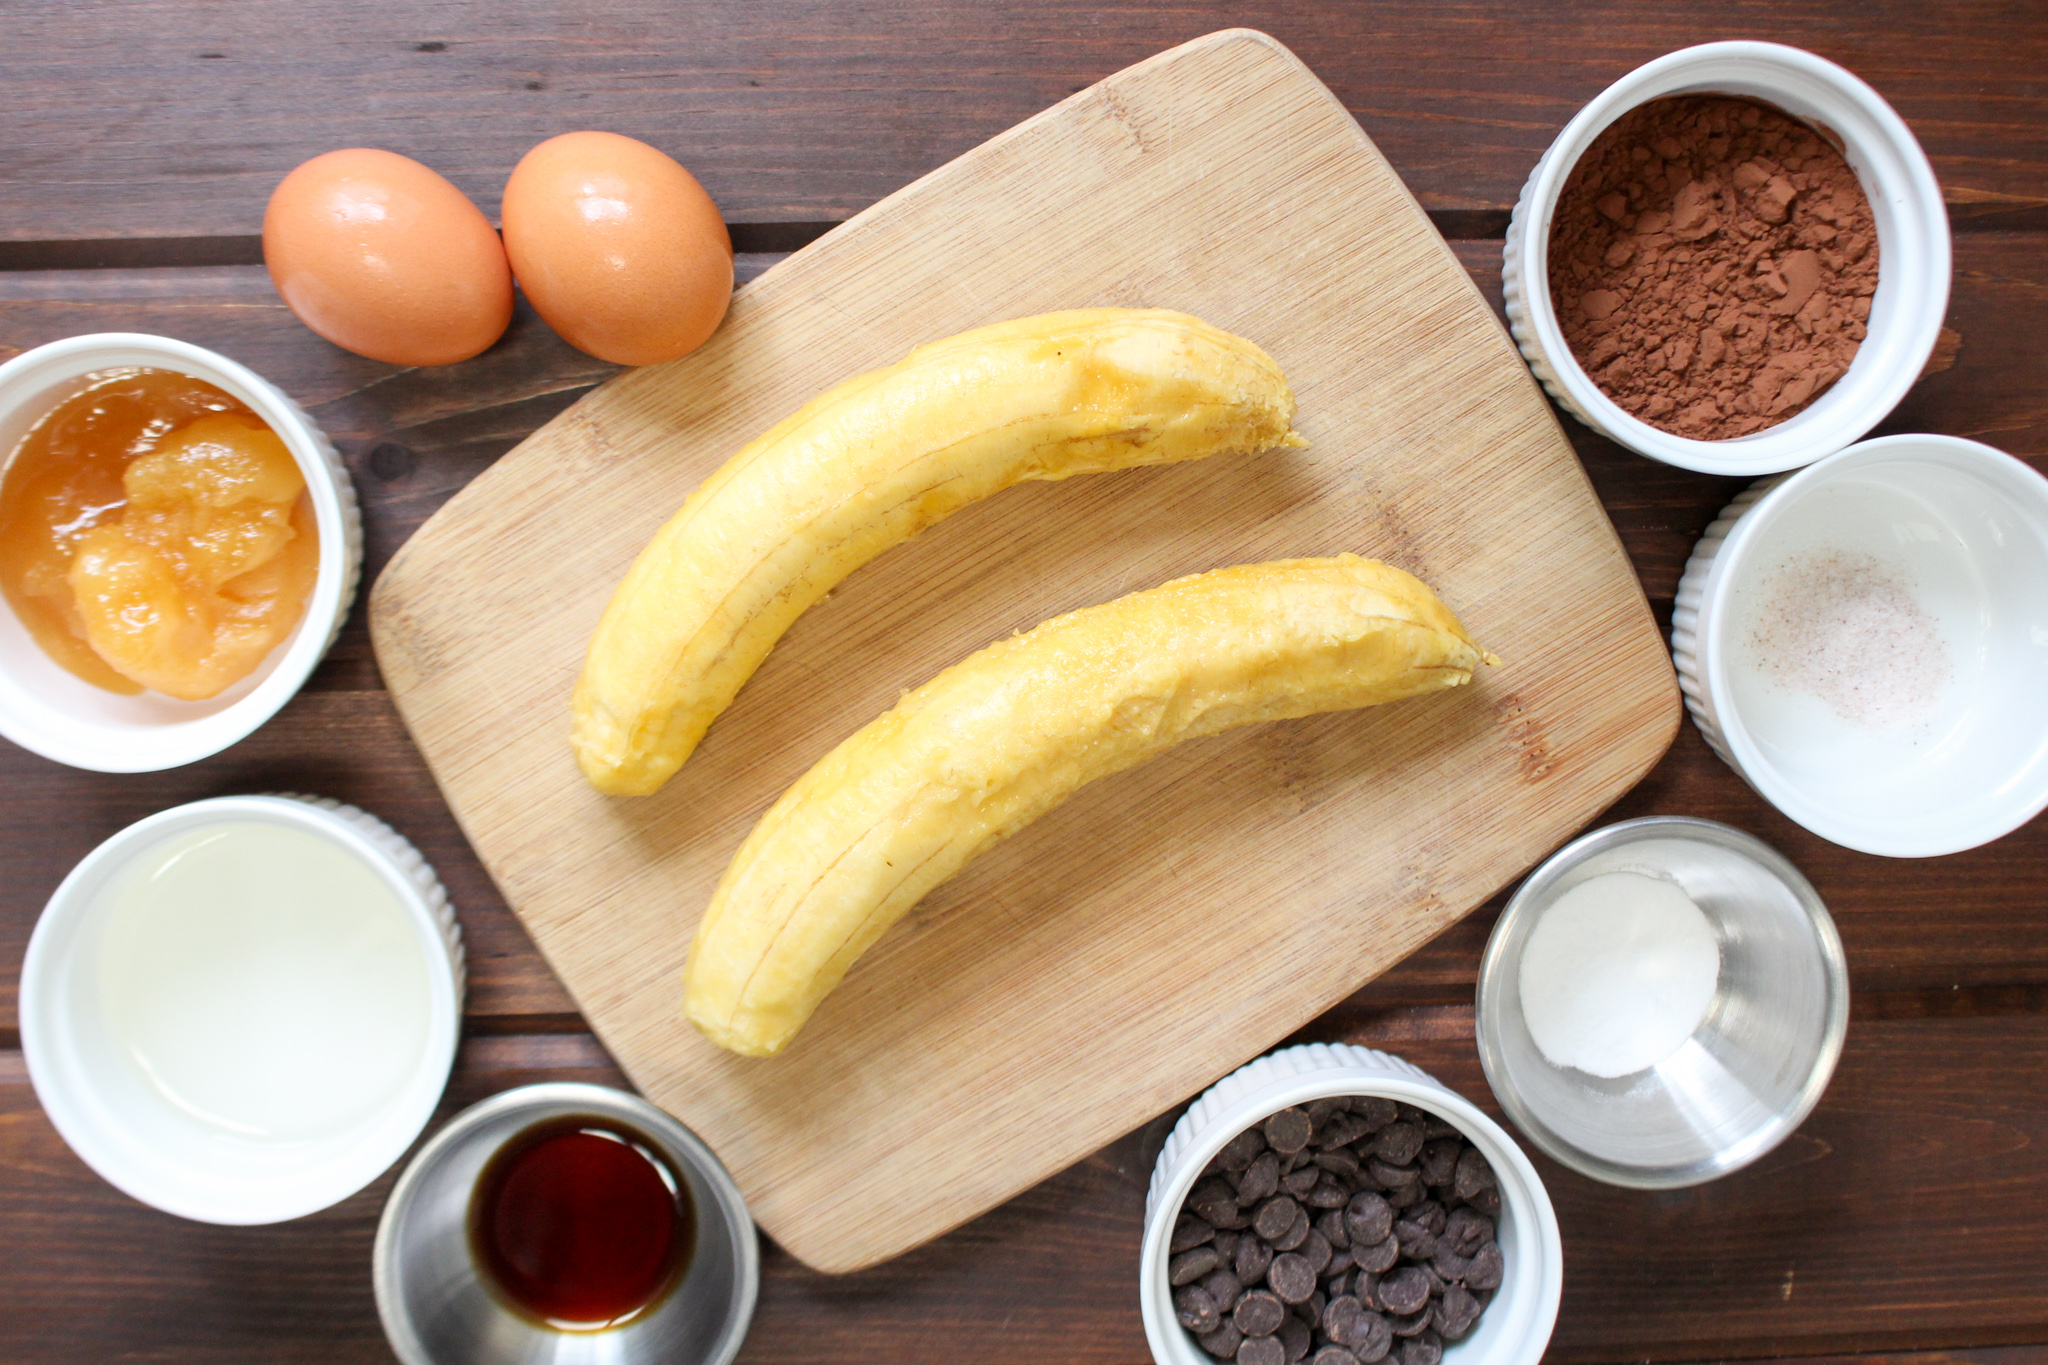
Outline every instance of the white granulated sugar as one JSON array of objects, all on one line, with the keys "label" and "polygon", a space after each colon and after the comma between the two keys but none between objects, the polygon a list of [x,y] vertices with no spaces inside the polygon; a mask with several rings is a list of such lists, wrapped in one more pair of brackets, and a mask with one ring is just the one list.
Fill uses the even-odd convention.
[{"label": "white granulated sugar", "polygon": [[1718,983],[1720,957],[1717,939],[1706,917],[1679,886],[1660,878],[1632,872],[1614,872],[1591,878],[1561,895],[1538,919],[1523,948],[1519,976],[1522,1011],[1532,1037],[1549,1062],[1604,1078],[1625,1076],[1654,1066],[1679,1050],[1705,1017]]},{"label": "white granulated sugar", "polygon": [[1953,672],[1936,623],[1916,602],[1908,583],[1871,554],[1826,549],[1794,558],[1779,567],[1771,582],[1769,596],[1751,631],[1751,644],[1762,672],[1787,688],[1818,698],[1843,720],[1871,728],[1893,728],[1924,719]]}]

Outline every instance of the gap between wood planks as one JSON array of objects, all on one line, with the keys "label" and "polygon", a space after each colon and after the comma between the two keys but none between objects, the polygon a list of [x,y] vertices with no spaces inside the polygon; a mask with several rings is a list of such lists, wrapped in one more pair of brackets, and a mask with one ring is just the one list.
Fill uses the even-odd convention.
[{"label": "gap between wood planks", "polygon": [[[26,270],[190,267],[262,264],[262,247],[260,235],[187,237],[139,237],[0,241],[0,271]],[[735,253],[788,253],[809,244],[840,224],[827,221],[797,222],[736,222],[728,225]],[[1958,232],[2048,228],[2048,206],[1953,200],[1949,205],[1952,230]],[[1447,240],[1499,239],[1505,236],[1510,216],[1505,210],[1428,210],[1428,217]]]},{"label": "gap between wood planks", "polygon": [[[567,1066],[610,1065],[607,1056],[579,1014],[470,1015],[463,1020],[463,1042],[473,1045],[471,1064],[485,1070]],[[1375,1000],[1369,987],[1361,995],[1340,1004],[1282,1043],[1311,1041],[1339,1033],[1354,1041],[1390,1044],[1423,1040],[1446,1040],[1472,1036],[1474,1008],[1470,1001],[1444,991],[1433,999]],[[1851,995],[1851,1022],[2014,1016],[2048,1013],[2048,984],[2022,984],[1907,990],[1867,991]],[[0,1029],[0,1084],[25,1082],[18,1028]]]}]

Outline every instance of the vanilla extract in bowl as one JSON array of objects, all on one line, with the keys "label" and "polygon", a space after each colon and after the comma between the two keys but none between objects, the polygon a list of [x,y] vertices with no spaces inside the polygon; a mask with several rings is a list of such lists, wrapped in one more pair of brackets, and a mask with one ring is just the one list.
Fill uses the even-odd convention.
[{"label": "vanilla extract in bowl", "polygon": [[471,1200],[469,1227],[472,1256],[500,1298],[523,1315],[562,1331],[593,1331],[634,1322],[662,1300],[687,1270],[696,1231],[696,1215],[688,1190],[650,1138],[614,1118],[570,1114],[534,1124],[508,1141],[485,1165]]}]

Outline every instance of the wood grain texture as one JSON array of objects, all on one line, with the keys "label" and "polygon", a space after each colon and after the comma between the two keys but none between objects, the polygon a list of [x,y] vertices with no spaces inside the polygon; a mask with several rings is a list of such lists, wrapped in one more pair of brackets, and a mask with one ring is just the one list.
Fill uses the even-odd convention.
[{"label": "wood grain texture", "polygon": [[[1567,1293],[1548,1360],[1562,1365],[1859,1352],[1809,1365],[2040,1365],[2041,1351],[1997,1349],[1999,1343],[2048,1340],[2048,1287],[2038,1269],[2038,1211],[2048,1191],[2048,1105],[2039,1089],[2009,1083],[2048,1064],[2048,1020],[2039,1015],[1853,1024],[1835,1083],[1802,1131],[1758,1167],[1692,1191],[1653,1195],[1596,1185],[1536,1157],[1564,1225]],[[272,1228],[221,1229],[170,1218],[128,1200],[80,1165],[35,1106],[14,1054],[0,1053],[0,1242],[13,1250],[0,1264],[0,1359],[56,1365],[139,1359],[173,1365],[389,1361],[369,1295],[369,1246],[391,1173],[332,1211]],[[1140,1365],[1147,1360],[1133,1278],[1149,1171],[1177,1107],[983,1217],[886,1265],[846,1276],[823,1276],[764,1244],[762,1299],[741,1361],[844,1365],[971,1361],[986,1365]],[[1399,1052],[1490,1109],[1465,1007],[1362,1012],[1321,1022],[1302,1037],[1363,1042]],[[592,1038],[578,1035],[467,1040],[440,1117],[502,1088],[546,1079],[623,1083]],[[1950,1349],[1907,1356],[1872,1356],[1939,1342]]]},{"label": "wood grain texture", "polygon": [[[732,1169],[762,1226],[810,1264],[841,1271],[885,1258],[1003,1200],[1260,1050],[1454,921],[1642,776],[1667,746],[1677,721],[1669,663],[1625,558],[1525,369],[1453,258],[1359,130],[1298,61],[1263,36],[1231,30],[1141,64],[922,180],[750,285],[713,341],[684,362],[627,374],[583,401],[465,489],[392,560],[373,597],[372,625],[387,683],[472,842],[593,1025],[643,1093],[699,1130]],[[988,640],[1086,603],[1212,566],[1353,548],[1383,556],[1423,577],[1508,664],[1470,689],[1370,712],[1239,731],[1184,747],[1082,793],[935,892],[861,963],[787,1054],[765,1063],[722,1054],[676,1020],[676,977],[696,914],[753,818],[815,758],[910,687]],[[564,745],[564,701],[602,603],[654,527],[743,441],[833,382],[893,360],[915,344],[1009,316],[1116,302],[1182,308],[1265,344],[1290,373],[1310,450],[1028,486],[966,510],[859,572],[795,626],[679,776],[653,799],[605,799],[581,782]],[[892,1219],[861,1216],[883,1190],[897,1191]],[[1252,963],[1241,952],[1247,931],[1267,939]]]},{"label": "wood grain texture", "polygon": [[1263,28],[1291,46],[1334,88],[1428,208],[1504,212],[1540,151],[1582,103],[1631,68],[1674,48],[1713,39],[1766,37],[1812,49],[1859,72],[1895,104],[1923,141],[1958,213],[2038,220],[2048,211],[2048,97],[2037,77],[2048,57],[2036,6],[2005,0],[1879,0],[1850,7],[1824,0],[1680,7],[1629,0],[1387,0],[1370,4],[1327,0],[1064,0],[1006,7],[995,22],[983,6],[895,0],[849,5],[819,1],[605,0],[566,8],[549,0],[446,0],[427,9],[401,0],[216,0],[199,8],[173,0],[15,0],[7,6],[8,81],[0,87],[0,121],[31,134],[0,140],[1,239],[253,236],[269,191],[298,160],[343,145],[380,145],[425,160],[492,212],[511,166],[535,142],[571,128],[597,125],[654,142],[695,170],[730,218],[746,221],[837,221],[1098,78],[1161,49],[1233,23]]},{"label": "wood grain texture", "polygon": [[[145,330],[180,336],[228,353],[273,379],[314,412],[347,457],[363,505],[369,576],[463,484],[616,369],[579,354],[524,314],[504,341],[479,361],[448,371],[408,371],[346,355],[297,324],[256,267],[0,272],[0,355],[87,330]],[[14,981],[28,933],[46,897],[83,851],[130,820],[183,800],[244,790],[252,778],[334,792],[372,808],[434,851],[473,947],[471,1017],[572,1016],[573,1005],[477,863],[385,700],[370,645],[362,598],[308,692],[357,694],[312,706],[309,698],[227,754],[173,773],[114,776],[72,771],[0,742],[0,786],[19,798],[0,805],[0,1037],[14,1028]],[[1712,756],[1686,726],[1673,750],[1610,816],[1692,812],[1733,823],[1779,844],[1810,874],[1843,921],[1856,991],[2048,981],[2048,915],[2018,912],[2048,880],[2048,821],[2039,821],[1987,848],[1941,860],[1938,876],[1899,876],[1897,864],[1830,846],[1785,821]],[[1983,439],[2048,469],[2048,232],[1971,232],[1958,237],[1949,323],[1965,339],[1955,366],[1923,380],[1878,431],[1944,431]],[[1566,420],[1564,424],[1663,624],[1685,555],[1740,482],[1655,465]],[[1496,897],[1360,993],[1375,1001],[1469,999],[1478,954],[1505,897]],[[1499,240],[1463,240],[1450,245],[1499,312]],[[741,258],[749,279],[780,257]]]}]

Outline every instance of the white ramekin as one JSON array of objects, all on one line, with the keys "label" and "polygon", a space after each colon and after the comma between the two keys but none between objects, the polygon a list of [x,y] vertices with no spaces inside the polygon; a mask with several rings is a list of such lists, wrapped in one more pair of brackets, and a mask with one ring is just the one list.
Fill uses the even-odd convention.
[{"label": "white ramekin", "polygon": [[[329,799],[279,794],[213,798],[162,811],[119,831],[82,860],[51,897],[31,937],[22,971],[18,1006],[23,1053],[38,1101],[73,1151],[107,1181],[143,1203],[195,1221],[240,1225],[278,1222],[329,1207],[369,1184],[404,1153],[428,1122],[444,1088],[458,1041],[465,963],[459,928],[439,880],[415,848],[387,825],[360,810]],[[390,1107],[346,1131],[291,1143],[236,1141],[190,1117],[143,1083],[99,1022],[99,946],[109,908],[100,894],[135,856],[167,837],[230,821],[273,823],[316,833],[353,854],[394,893],[412,924],[429,984],[428,1030],[416,1070]]]},{"label": "white ramekin", "polygon": [[[1559,404],[1584,424],[1631,450],[1679,467],[1723,475],[1763,474],[1797,468],[1853,443],[1886,415],[1914,384],[1933,352],[1946,310],[1951,276],[1951,238],[1942,194],[1925,155],[1906,124],[1872,88],[1843,68],[1803,50],[1770,42],[1734,41],[1705,44],[1667,54],[1631,72],[1583,107],[1533,168],[1511,218],[1504,251],[1503,290],[1511,332],[1536,376]],[[1629,414],[1605,395],[1573,358],[1557,321],[1548,282],[1547,251],[1556,201],[1566,179],[1599,134],[1628,112],[1658,98],[1703,92],[1762,100],[1834,136],[1870,201],[1879,240],[1879,281],[1863,341],[1848,372],[1807,409],[1785,422],[1745,437],[1706,442],[1669,434]]]},{"label": "white ramekin", "polygon": [[35,642],[5,599],[0,597],[0,734],[35,753],[72,766],[104,772],[155,771],[200,760],[246,737],[276,713],[299,689],[334,640],[353,601],[361,557],[361,533],[356,498],[348,473],[333,447],[302,409],[279,389],[235,361],[190,343],[147,334],[105,333],[73,337],[32,349],[0,366],[0,462],[9,461],[22,436],[50,409],[79,391],[86,375],[118,367],[143,366],[172,370],[212,383],[246,404],[286,443],[305,477],[321,542],[316,582],[297,627],[251,675],[208,701],[184,702],[153,691],[123,697],[87,683],[57,665]]},{"label": "white ramekin", "polygon": [[1419,1069],[1389,1054],[1351,1045],[1307,1044],[1282,1049],[1257,1059],[1220,1080],[1194,1102],[1172,1130],[1157,1161],[1149,1189],[1139,1271],[1142,1318],[1153,1357],[1161,1365],[1215,1365],[1176,1319],[1167,1275],[1170,1235],[1184,1200],[1206,1166],[1236,1134],[1280,1109],[1332,1096],[1374,1095],[1415,1105],[1450,1121],[1486,1157],[1497,1178],[1503,1208],[1497,1226],[1506,1271],[1500,1288],[1469,1337],[1444,1347],[1444,1365],[1534,1365],[1542,1356],[1554,1326],[1562,1290],[1562,1247],[1554,1210],[1533,1165],[1503,1129],[1478,1108]]},{"label": "white ramekin", "polygon": [[[1760,481],[1735,499],[1696,544],[1678,587],[1672,634],[1674,664],[1693,719],[1712,749],[1781,812],[1816,834],[1857,851],[1895,857],[1935,856],[1971,848],[2006,834],[2048,807],[2048,479],[2007,454],[1976,442],[1940,435],[1895,435],[1859,443],[1790,476]],[[1771,570],[1802,550],[1841,549],[1901,563],[1919,606],[1935,620],[1956,677],[1934,700],[1926,724],[1886,731],[1854,727],[1829,715],[1821,703],[1762,680],[1742,637],[1746,611],[1756,609]]]}]

